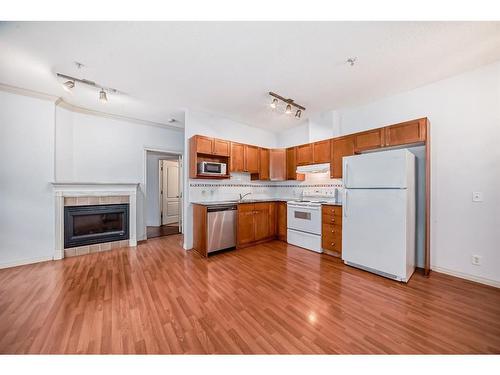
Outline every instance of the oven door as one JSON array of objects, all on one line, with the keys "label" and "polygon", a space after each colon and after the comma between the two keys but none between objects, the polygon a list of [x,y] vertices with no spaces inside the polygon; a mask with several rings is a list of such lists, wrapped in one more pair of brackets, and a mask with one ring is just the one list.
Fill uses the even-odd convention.
[{"label": "oven door", "polygon": [[309,233],[321,235],[321,206],[305,206],[288,203],[287,206],[287,225],[288,229],[291,229]]}]

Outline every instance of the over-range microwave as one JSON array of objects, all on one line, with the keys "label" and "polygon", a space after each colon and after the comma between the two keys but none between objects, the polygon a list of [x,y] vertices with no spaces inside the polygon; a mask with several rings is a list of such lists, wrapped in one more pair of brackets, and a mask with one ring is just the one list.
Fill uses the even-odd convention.
[{"label": "over-range microwave", "polygon": [[227,175],[227,167],[226,163],[210,162],[203,161],[205,162],[200,162],[197,164],[197,168],[198,174],[223,175]]}]

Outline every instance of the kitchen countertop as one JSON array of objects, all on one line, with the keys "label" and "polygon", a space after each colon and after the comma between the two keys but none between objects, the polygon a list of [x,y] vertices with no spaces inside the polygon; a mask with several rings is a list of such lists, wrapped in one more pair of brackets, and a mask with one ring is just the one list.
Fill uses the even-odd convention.
[{"label": "kitchen countertop", "polygon": [[[290,201],[297,200],[297,198],[263,198],[259,199],[245,199],[242,201],[235,200],[219,201],[203,201],[192,202],[190,203],[200,205],[207,206],[221,205],[240,204],[250,203],[271,202],[286,202]],[[324,205],[329,205],[342,206],[342,203],[328,202],[326,203],[321,203]]]}]

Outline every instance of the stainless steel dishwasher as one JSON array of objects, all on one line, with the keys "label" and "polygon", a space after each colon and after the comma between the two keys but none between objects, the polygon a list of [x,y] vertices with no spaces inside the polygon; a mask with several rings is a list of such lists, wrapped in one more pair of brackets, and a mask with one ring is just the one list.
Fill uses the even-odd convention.
[{"label": "stainless steel dishwasher", "polygon": [[231,248],[236,246],[236,227],[237,205],[216,205],[207,207],[207,252],[210,253],[219,250]]}]

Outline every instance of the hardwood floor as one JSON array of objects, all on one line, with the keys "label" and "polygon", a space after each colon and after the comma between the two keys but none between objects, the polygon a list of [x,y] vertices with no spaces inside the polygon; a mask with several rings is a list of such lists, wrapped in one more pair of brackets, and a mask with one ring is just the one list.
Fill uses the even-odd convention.
[{"label": "hardwood floor", "polygon": [[150,240],[135,249],[119,249],[56,261],[0,270],[0,353],[500,353],[500,290],[432,272],[430,279],[417,274],[405,285],[345,266],[337,259],[303,250],[277,241],[214,255],[205,260],[193,252],[186,252],[180,247],[181,235],[176,235]]},{"label": "hardwood floor", "polygon": [[147,229],[147,238],[150,239],[158,237],[166,236],[170,235],[179,234],[179,228],[178,223],[173,223],[175,224],[170,224],[158,226],[148,226]]}]

